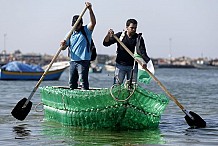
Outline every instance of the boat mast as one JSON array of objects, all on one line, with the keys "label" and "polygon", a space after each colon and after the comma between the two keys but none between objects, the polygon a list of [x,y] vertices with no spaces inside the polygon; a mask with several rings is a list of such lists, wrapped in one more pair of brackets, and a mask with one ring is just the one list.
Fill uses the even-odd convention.
[{"label": "boat mast", "polygon": [[7,35],[8,34],[4,33],[4,50],[2,51],[4,55],[4,61],[6,64],[6,39]]},{"label": "boat mast", "polygon": [[5,32],[4,34],[4,51],[6,51],[6,38],[7,34]]},{"label": "boat mast", "polygon": [[172,64],[172,38],[169,38],[169,56],[170,64]]}]

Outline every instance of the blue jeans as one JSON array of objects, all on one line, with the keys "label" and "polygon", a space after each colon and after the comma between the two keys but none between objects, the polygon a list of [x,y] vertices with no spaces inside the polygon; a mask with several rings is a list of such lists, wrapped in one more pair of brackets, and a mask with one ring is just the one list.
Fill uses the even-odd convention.
[{"label": "blue jeans", "polygon": [[81,60],[83,61],[71,61],[70,64],[70,70],[69,85],[71,89],[75,89],[78,88],[79,73],[81,75],[80,78],[81,78],[80,82],[82,86],[82,89],[88,90],[89,88],[88,74],[89,72],[90,61],[86,60]]},{"label": "blue jeans", "polygon": [[[131,76],[131,72],[133,68],[133,66],[127,66],[121,65],[117,63],[116,64],[114,79],[114,84],[122,84],[125,78],[126,75],[126,79],[129,80]],[[137,82],[138,64],[136,63],[134,68],[132,81],[135,82]]]}]

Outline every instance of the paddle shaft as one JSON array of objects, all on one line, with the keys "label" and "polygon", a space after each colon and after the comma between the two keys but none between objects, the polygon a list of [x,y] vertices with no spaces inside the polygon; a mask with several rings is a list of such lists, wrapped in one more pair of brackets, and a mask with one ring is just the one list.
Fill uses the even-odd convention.
[{"label": "paddle shaft", "polygon": [[[31,99],[41,83],[51,67],[54,62],[60,53],[62,49],[63,50],[66,49],[66,46],[61,46],[58,50],[56,54],[53,58],[48,66],[44,72],[40,79],[37,83],[33,90],[32,91],[27,100],[23,106],[23,108],[25,108]],[[80,21],[85,13],[87,9],[87,8],[86,6],[75,23],[72,28],[66,39],[67,40],[68,40],[74,31]]]},{"label": "paddle shaft", "polygon": [[136,61],[142,66],[145,71],[146,69],[146,71],[157,83],[165,92],[177,105],[181,108],[183,112],[191,118],[193,119],[193,118],[189,113],[178,101],[166,88],[151,72],[145,67],[143,67],[143,65],[141,61],[135,58],[133,53],[127,48],[123,42],[119,40],[119,38],[115,35],[112,36],[117,40],[117,41],[129,54],[129,56],[130,54],[132,58],[133,57],[135,61]]}]

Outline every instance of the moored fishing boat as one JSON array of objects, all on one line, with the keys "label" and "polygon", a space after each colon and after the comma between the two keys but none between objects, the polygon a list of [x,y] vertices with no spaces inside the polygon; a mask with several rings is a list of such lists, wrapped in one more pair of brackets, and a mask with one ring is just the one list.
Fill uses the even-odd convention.
[{"label": "moored fishing boat", "polygon": [[110,72],[114,72],[115,70],[115,66],[113,65],[109,65],[105,64],[104,67],[106,71]]},{"label": "moored fishing boat", "polygon": [[82,90],[78,89],[74,90],[71,90],[66,87],[60,87],[48,86],[40,88],[40,92],[44,109],[44,118],[45,120],[58,122],[64,125],[71,126],[75,126],[84,128],[97,129],[101,128],[120,129],[140,129],[157,128],[159,124],[162,112],[163,112],[169,101],[167,97],[161,94],[157,94],[144,89],[136,83],[133,87],[129,88],[128,85],[115,85],[110,88],[93,88],[89,90]]},{"label": "moored fishing boat", "polygon": [[91,66],[89,68],[89,72],[92,73],[102,73],[102,67],[97,65],[92,65],[91,63]]},{"label": "moored fishing boat", "polygon": [[213,64],[211,63],[213,62],[207,61],[199,60],[195,62],[193,62],[194,67],[198,69],[218,69],[218,66]]},{"label": "moored fishing boat", "polygon": [[104,67],[106,71],[110,72],[114,72],[115,70],[115,62],[114,62],[110,60],[110,61],[105,62],[105,63]]},{"label": "moored fishing boat", "polygon": [[[0,80],[39,80],[42,75],[47,67],[47,65],[42,67],[42,68],[38,66],[25,64],[20,62],[14,61],[15,62],[11,62],[2,67],[0,71]],[[69,67],[69,63],[67,62],[57,62],[53,64],[51,68],[48,72],[44,79],[45,80],[58,80],[65,69]]]}]

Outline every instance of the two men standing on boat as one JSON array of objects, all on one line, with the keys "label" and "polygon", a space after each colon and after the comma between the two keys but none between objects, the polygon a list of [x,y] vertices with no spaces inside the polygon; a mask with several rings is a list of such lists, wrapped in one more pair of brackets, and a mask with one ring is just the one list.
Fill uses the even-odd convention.
[{"label": "two men standing on boat", "polygon": [[[70,70],[69,85],[71,89],[75,89],[78,88],[79,72],[79,66],[81,69],[81,78],[80,82],[82,86],[81,88],[87,90],[89,89],[89,84],[88,77],[90,62],[91,56],[91,52],[89,47],[88,49],[87,40],[88,40],[90,45],[91,43],[92,33],[96,24],[96,19],[93,11],[91,3],[87,2],[85,2],[87,8],[89,9],[90,21],[87,25],[83,26],[83,20],[81,19],[77,26],[75,30],[72,34],[69,40],[65,40],[61,41],[61,45],[64,46],[68,46],[71,60],[70,63]],[[72,22],[72,26],[74,25],[79,17],[80,16],[76,15],[73,18]],[[86,36],[83,35],[82,31],[86,32]]]},{"label": "two men standing on boat", "polygon": [[[91,45],[92,33],[96,24],[96,19],[92,7],[91,3],[87,2],[85,3],[89,11],[90,17],[90,21],[88,25],[83,26],[82,18],[76,27],[75,31],[74,31],[69,39],[61,41],[61,46],[68,46],[71,59],[70,64],[70,70],[69,85],[72,90],[78,88],[78,83],[79,75],[78,70],[81,66],[81,77],[82,89],[89,90],[89,83],[88,78],[89,68],[91,56],[91,51],[90,53],[87,43],[87,39]],[[111,29],[110,29],[104,39],[103,44],[105,46],[109,46],[117,42],[117,48],[116,67],[115,71],[114,84],[117,83],[122,84],[126,76],[128,81],[132,76],[133,82],[137,82],[138,63],[134,61],[134,58],[128,54],[124,48],[119,44],[113,36],[115,32]],[[137,21],[134,19],[129,19],[126,23],[126,30],[122,32],[119,32],[115,34],[128,48],[133,53],[135,52],[142,57],[143,61],[144,59],[143,67],[146,67],[146,63],[148,63],[150,59],[147,54],[144,41],[140,33],[136,33],[137,25]],[[74,25],[79,16],[75,15],[72,21],[72,26]],[[83,35],[85,31],[86,36]]]}]

